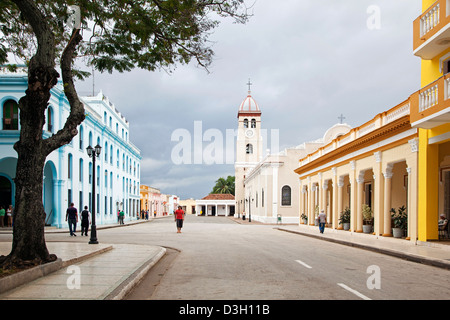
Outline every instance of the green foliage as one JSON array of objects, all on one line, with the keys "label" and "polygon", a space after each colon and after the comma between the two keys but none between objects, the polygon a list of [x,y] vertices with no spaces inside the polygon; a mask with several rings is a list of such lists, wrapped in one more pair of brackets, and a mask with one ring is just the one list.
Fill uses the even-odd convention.
[{"label": "green foliage", "polygon": [[393,207],[391,210],[390,209],[392,220],[393,218],[393,223],[395,228],[400,228],[405,230],[407,227],[407,217],[408,219],[407,211],[406,207],[404,205],[400,207],[399,207],[397,212]]},{"label": "green foliage", "polygon": [[351,213],[350,209],[348,208],[349,207],[345,208],[343,212],[342,211],[339,220],[339,224],[348,223],[350,223]]},{"label": "green foliage", "polygon": [[216,185],[213,187],[212,194],[230,194],[234,195],[235,193],[235,177],[233,176],[228,176],[227,179],[221,178],[220,178],[216,181]]},{"label": "green foliage", "polygon": [[[44,22],[49,24],[56,41],[56,56],[60,56],[72,33],[65,22],[69,17],[68,6],[75,5],[80,6],[83,41],[77,48],[76,56],[84,59],[86,64],[102,72],[117,70],[121,72],[137,68],[149,70],[162,69],[170,71],[170,67],[178,63],[187,64],[194,58],[200,66],[207,68],[212,61],[213,52],[209,45],[208,37],[219,22],[221,17],[232,17],[237,23],[245,23],[249,16],[242,0],[164,0],[142,1],[120,0],[103,0],[99,1],[83,0],[55,0],[51,1],[35,0],[34,3],[46,18]],[[37,43],[33,30],[23,14],[11,0],[1,0],[0,5],[0,35],[2,39],[0,46],[0,64],[7,64],[7,55],[12,54],[26,63],[33,55],[37,48]],[[87,76],[79,72],[75,75]]]},{"label": "green foliage", "polygon": [[372,222],[373,216],[373,212],[371,208],[371,207],[366,204],[363,204],[362,209],[363,221],[368,224],[370,224]]}]

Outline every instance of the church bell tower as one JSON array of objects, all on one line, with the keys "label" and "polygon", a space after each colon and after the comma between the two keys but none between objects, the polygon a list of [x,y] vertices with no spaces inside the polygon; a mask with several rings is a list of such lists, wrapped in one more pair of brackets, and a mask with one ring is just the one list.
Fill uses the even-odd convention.
[{"label": "church bell tower", "polygon": [[258,163],[261,159],[262,155],[262,146],[263,148],[261,133],[261,111],[258,105],[251,95],[251,83],[249,79],[248,86],[248,95],[241,104],[238,111],[238,128],[236,148],[235,175],[235,187],[236,213],[241,216],[246,207],[245,200],[245,188],[244,181],[246,176]]}]

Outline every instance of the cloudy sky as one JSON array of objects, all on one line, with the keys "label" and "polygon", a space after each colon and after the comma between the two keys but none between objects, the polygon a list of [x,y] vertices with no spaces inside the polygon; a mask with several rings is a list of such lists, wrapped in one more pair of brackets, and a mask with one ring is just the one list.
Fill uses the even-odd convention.
[{"label": "cloudy sky", "polygon": [[[241,25],[224,20],[210,38],[214,43],[215,58],[209,73],[193,64],[186,66],[177,66],[173,74],[137,70],[121,74],[95,74],[95,92],[102,90],[130,122],[130,139],[141,151],[141,183],[160,188],[163,193],[178,195],[182,198],[202,198],[210,192],[218,178],[234,174],[234,166],[225,160],[233,150],[226,149],[226,131],[237,127],[237,110],[247,94],[247,81],[251,78],[253,96],[262,110],[262,127],[268,130],[278,130],[280,149],[321,138],[327,129],[339,121],[338,117],[343,113],[346,122],[353,127],[359,126],[378,114],[391,108],[403,101],[420,88],[420,59],[412,54],[412,21],[421,14],[421,0],[256,0],[252,8],[253,15],[247,24]],[[205,138],[201,144],[195,141],[194,127],[202,129],[201,133],[214,133],[223,135],[223,162],[218,164],[194,163],[194,151],[207,153],[212,144]],[[172,141],[172,135],[181,132],[189,134],[192,148],[191,163],[178,164],[171,152],[181,145],[179,141]],[[81,94],[92,92],[92,78],[77,84]]]}]

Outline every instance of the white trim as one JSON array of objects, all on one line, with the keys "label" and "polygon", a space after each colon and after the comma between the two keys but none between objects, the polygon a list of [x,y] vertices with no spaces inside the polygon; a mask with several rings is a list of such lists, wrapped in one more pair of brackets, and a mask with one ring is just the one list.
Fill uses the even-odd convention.
[{"label": "white trim", "polygon": [[335,166],[339,163],[348,161],[353,158],[361,154],[365,153],[370,152],[379,148],[390,144],[396,141],[400,140],[417,133],[417,129],[413,128],[394,136],[377,143],[371,145],[365,148],[360,149],[349,154],[334,160],[323,165],[308,171],[300,175],[299,174],[300,178],[311,175],[315,172],[320,171],[326,168],[331,166],[331,167]]}]

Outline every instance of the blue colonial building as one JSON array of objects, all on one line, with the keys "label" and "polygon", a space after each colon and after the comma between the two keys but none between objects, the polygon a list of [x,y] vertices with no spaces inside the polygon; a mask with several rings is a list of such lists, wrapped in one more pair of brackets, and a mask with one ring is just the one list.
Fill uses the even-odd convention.
[{"label": "blue colonial building", "polygon": [[[96,224],[117,223],[117,211],[123,209],[126,215],[126,220],[137,219],[140,208],[140,150],[129,141],[129,123],[101,91],[96,96],[80,97],[85,106],[86,118],[78,129],[78,135],[68,144],[51,153],[46,159],[43,182],[43,201],[46,214],[46,224],[58,227],[66,227],[65,214],[68,206],[72,201],[79,210],[86,205],[91,209],[92,197],[96,196]],[[20,112],[18,108],[18,101],[25,93],[27,86],[27,75],[25,67],[14,73],[9,72],[4,68],[0,68],[0,75],[0,192],[0,206],[15,205],[15,187],[14,180],[18,153],[12,147],[19,138],[20,126]],[[63,90],[61,82],[51,90],[52,94],[46,114],[46,123],[43,129],[43,137],[49,137],[63,127],[70,111],[70,107]],[[87,154],[86,149],[89,145],[93,147],[99,144],[102,148],[100,156],[96,161],[96,168],[93,168],[92,161]],[[96,194],[92,195],[92,183],[95,183]],[[93,170],[95,170],[95,181],[93,181]]]}]

